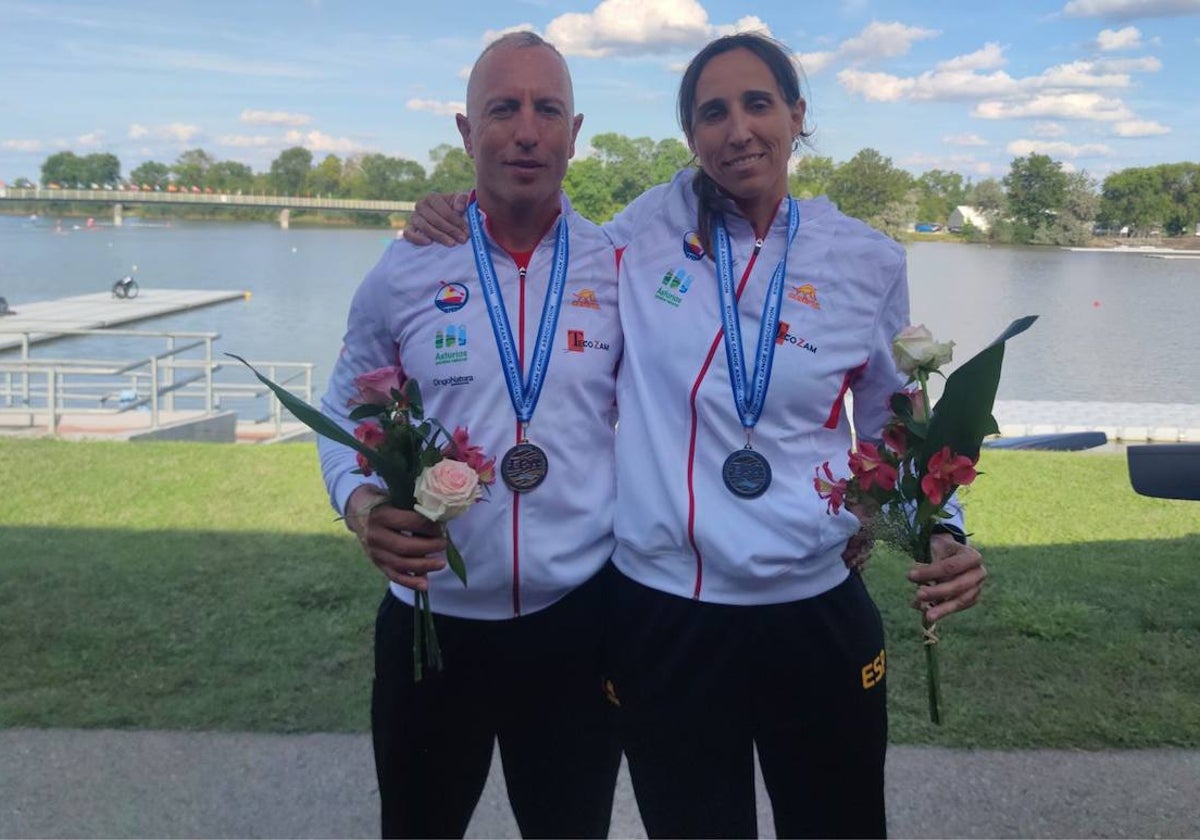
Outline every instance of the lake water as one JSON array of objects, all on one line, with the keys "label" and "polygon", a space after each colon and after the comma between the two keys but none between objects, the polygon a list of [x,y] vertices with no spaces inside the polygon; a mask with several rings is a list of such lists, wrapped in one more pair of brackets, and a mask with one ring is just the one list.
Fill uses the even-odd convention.
[{"label": "lake water", "polygon": [[[940,340],[954,339],[958,359],[964,360],[991,341],[1012,319],[1028,314],[1040,315],[1039,323],[1008,346],[999,399],[1200,404],[1200,260],[1164,260],[1134,255],[916,242],[908,247],[913,322],[924,322]],[[135,276],[143,287],[249,290],[251,299],[137,324],[142,329],[220,332],[218,348],[257,360],[315,362],[320,390],[339,347],[351,294],[393,236],[387,230],[279,228],[270,224],[174,223],[169,227],[131,225],[75,230],[71,219],[58,234],[52,221],[0,215],[0,293],[15,309],[25,302],[103,291],[137,265]],[[35,355],[68,355],[62,344],[35,351]],[[107,343],[105,355],[120,355]]]}]

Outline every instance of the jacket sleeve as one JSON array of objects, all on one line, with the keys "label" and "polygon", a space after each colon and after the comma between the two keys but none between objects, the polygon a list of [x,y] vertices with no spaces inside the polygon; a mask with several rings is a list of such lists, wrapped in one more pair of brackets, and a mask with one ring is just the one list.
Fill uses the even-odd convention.
[{"label": "jacket sleeve", "polygon": [[[370,272],[356,291],[350,307],[343,344],[330,376],[328,387],[321,401],[321,411],[351,433],[358,424],[349,418],[348,402],[357,392],[354,383],[355,376],[378,368],[400,364],[398,349],[387,321],[388,255]],[[332,506],[341,515],[345,515],[346,504],[352,492],[365,482],[384,488],[385,484],[375,475],[368,477],[353,472],[357,467],[356,451],[324,437],[318,437],[317,445],[323,476]]]}]

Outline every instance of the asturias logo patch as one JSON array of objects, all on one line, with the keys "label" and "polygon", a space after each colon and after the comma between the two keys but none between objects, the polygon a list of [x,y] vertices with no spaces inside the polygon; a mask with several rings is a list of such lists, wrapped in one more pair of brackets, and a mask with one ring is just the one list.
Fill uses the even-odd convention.
[{"label": "asturias logo patch", "polygon": [[438,310],[445,313],[452,313],[461,310],[465,305],[469,297],[469,289],[464,284],[457,282],[444,282],[435,296],[434,303]]},{"label": "asturias logo patch", "polygon": [[434,341],[435,351],[435,364],[450,364],[468,361],[468,352],[465,348],[467,343],[467,335],[466,326],[450,324],[443,328],[437,330]]},{"label": "asturias logo patch", "polygon": [[692,276],[680,268],[669,270],[663,277],[661,283],[655,294],[655,299],[665,302],[675,307],[679,307],[693,280]]},{"label": "asturias logo patch", "polygon": [[693,231],[689,231],[683,235],[683,254],[689,259],[696,261],[703,259],[705,252],[697,232]]}]

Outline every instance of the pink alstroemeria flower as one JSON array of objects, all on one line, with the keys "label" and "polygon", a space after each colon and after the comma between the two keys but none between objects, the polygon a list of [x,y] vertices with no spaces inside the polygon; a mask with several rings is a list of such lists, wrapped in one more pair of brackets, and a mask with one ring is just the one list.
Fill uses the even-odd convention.
[{"label": "pink alstroemeria flower", "polygon": [[451,460],[455,460],[466,464],[477,473],[480,484],[491,485],[495,480],[495,458],[486,458],[481,447],[471,444],[467,428],[461,427],[456,427],[449,442],[441,450],[444,457]]},{"label": "pink alstroemeria flower", "polygon": [[[828,460],[815,470],[814,487],[820,498],[827,500],[827,513],[836,515],[844,504],[848,483],[846,479],[835,480],[831,471]],[[822,477],[822,470],[826,476]]]},{"label": "pink alstroemeria flower", "polygon": [[400,406],[404,407],[406,402],[404,395],[407,378],[400,366],[380,368],[361,374],[353,380],[358,393],[348,401],[348,405],[391,405],[395,400],[392,394],[393,389],[401,394]]},{"label": "pink alstroemeria flower", "polygon": [[955,486],[965,486],[970,484],[976,479],[975,461],[965,456],[952,454],[950,449],[947,445],[933,455],[928,462],[927,473],[921,480],[921,490],[932,504],[939,505]]},{"label": "pink alstroemeria flower", "polygon": [[875,445],[864,441],[859,441],[857,452],[853,451],[849,452],[849,465],[852,473],[859,483],[864,492],[869,492],[874,485],[886,492],[892,491],[896,486],[897,476],[896,468],[886,461]]},{"label": "pink alstroemeria flower", "polygon": [[[378,450],[386,439],[385,431],[379,425],[373,422],[365,422],[358,425],[354,431],[354,437],[369,448]],[[370,462],[361,452],[356,452],[356,458],[358,466],[364,476],[368,476],[372,474]]]}]

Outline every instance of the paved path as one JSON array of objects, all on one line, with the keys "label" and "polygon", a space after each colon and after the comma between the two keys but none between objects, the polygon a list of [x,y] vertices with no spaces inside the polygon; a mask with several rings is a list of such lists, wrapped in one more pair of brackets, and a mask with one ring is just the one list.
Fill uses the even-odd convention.
[{"label": "paved path", "polygon": [[[363,735],[273,735],[226,733],[134,732],[0,729],[0,837],[377,837],[376,795],[369,738]],[[894,837],[1200,837],[1200,752],[1173,750],[1103,752],[1051,751],[965,751],[934,748],[894,747],[888,763],[889,827]],[[467,837],[518,837],[499,771],[495,765]],[[613,817],[612,837],[645,837],[623,769]],[[760,833],[771,838],[773,829],[760,785]]]}]

